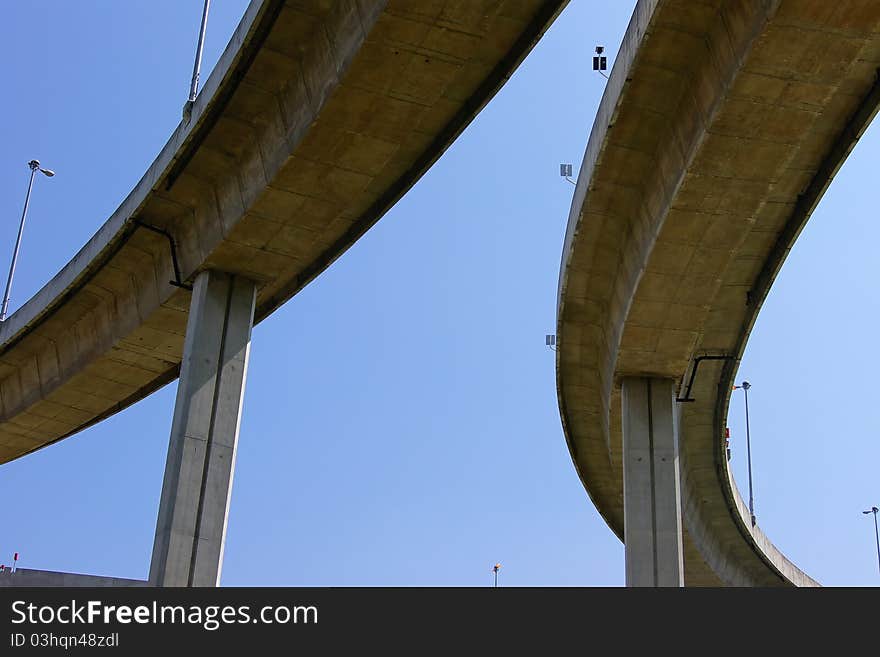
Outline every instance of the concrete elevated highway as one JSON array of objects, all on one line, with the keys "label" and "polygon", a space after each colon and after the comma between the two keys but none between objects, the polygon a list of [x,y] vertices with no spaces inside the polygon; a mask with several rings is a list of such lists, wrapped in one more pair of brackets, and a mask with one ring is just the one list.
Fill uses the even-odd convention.
[{"label": "concrete elevated highway", "polygon": [[761,305],[794,242],[837,171],[877,112],[880,95],[880,3],[858,0],[829,3],[821,0],[638,0],[594,123],[575,190],[564,245],[558,293],[557,387],[562,418],[572,458],[587,491],[610,527],[625,542],[628,585],[817,585],[777,550],[751,518],[731,475],[724,448],[724,431],[734,376]]},{"label": "concrete elevated highway", "polygon": [[[0,464],[68,437],[123,409],[180,376],[150,578],[152,585],[215,585],[219,578],[251,328],[288,300],[351,246],[423,175],[502,86],[566,4],[566,0],[430,0],[253,0],[192,108],[138,184],[96,234],[52,280],[0,326]],[[27,577],[45,584],[49,575]]]}]

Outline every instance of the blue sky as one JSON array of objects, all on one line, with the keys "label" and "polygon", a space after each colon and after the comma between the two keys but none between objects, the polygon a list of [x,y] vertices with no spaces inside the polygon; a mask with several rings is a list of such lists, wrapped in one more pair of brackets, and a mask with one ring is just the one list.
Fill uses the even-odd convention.
[{"label": "blue sky", "polygon": [[[595,511],[574,470],[562,434],[556,398],[553,354],[544,346],[544,334],[553,332],[561,245],[573,188],[558,177],[558,162],[580,163],[605,80],[589,70],[593,46],[602,42],[613,58],[633,3],[574,0],[502,91],[424,178],[366,236],[312,284],[254,330],[222,582],[226,585],[491,585],[493,563],[502,562],[502,585],[623,585],[623,547]],[[877,132],[871,129],[843,168],[791,254],[760,316],[737,378],[749,378],[753,461],[758,522],[781,549],[810,575],[829,585],[879,585],[872,524],[860,511],[880,502],[876,476],[874,340],[880,312],[874,287],[874,247],[880,235],[874,213],[872,162],[880,151]],[[9,5],[0,30],[0,55],[7,61],[0,180],[0,263],[12,251],[32,157],[59,174],[36,182],[10,309],[14,310],[48,281],[108,217],[142,175],[177,124],[188,88],[202,2],[86,0],[76,3],[49,1]],[[142,578],[147,575],[176,385],[172,384],[123,413],[56,445],[0,467],[0,562],[17,549],[21,566]],[[205,80],[246,7],[244,0],[213,1],[202,74]],[[731,414],[734,473],[747,495],[741,397],[734,393]]]}]

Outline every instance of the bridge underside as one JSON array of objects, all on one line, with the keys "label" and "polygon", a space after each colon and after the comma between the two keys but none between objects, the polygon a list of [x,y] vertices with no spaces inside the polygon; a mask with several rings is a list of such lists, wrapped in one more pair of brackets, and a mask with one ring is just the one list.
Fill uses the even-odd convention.
[{"label": "bridge underside", "polygon": [[182,122],[146,174],[105,225],[47,285],[0,326],[0,465],[67,437],[127,407],[179,376],[191,293],[175,283],[191,285],[201,270],[217,270],[241,276],[256,283],[255,322],[262,321],[348,249],[427,171],[501,87],[565,5],[567,0],[501,0],[418,2],[403,0],[253,0],[228,46],[193,106],[191,118]]},{"label": "bridge underside", "polygon": [[[0,464],[67,437],[119,411],[180,376],[148,584],[163,586],[214,586],[219,584],[251,329],[317,276],[368,230],[428,170],[502,86],[566,4],[567,0],[502,0],[415,2],[404,0],[253,0],[218,64],[192,108],[136,188],[84,248],[41,291],[0,326]],[[22,571],[0,578],[0,585],[142,586],[145,582],[40,571]]]},{"label": "bridge underside", "polygon": [[727,465],[724,430],[732,381],[759,309],[789,249],[835,173],[877,111],[877,71],[880,66],[880,4],[866,0],[831,3],[818,0],[783,0],[776,2],[645,0],[638,2],[595,121],[576,188],[563,253],[559,290],[557,375],[560,406],[571,454],[586,489],[611,528],[623,539],[625,522],[621,382],[626,376],[671,379],[681,387],[689,381],[698,356],[713,355],[698,366],[689,402],[681,403],[680,454],[685,582],[689,585],[815,585],[814,581],[792,565],[750,521]]}]

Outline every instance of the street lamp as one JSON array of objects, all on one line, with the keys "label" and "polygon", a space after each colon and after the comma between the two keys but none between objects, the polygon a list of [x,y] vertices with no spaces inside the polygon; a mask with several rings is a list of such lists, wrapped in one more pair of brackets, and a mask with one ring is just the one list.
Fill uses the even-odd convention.
[{"label": "street lamp", "polygon": [[41,168],[38,160],[31,160],[28,164],[31,170],[30,178],[16,242],[5,291],[4,297],[0,311],[0,321],[5,321],[7,314],[12,282],[20,248],[30,197],[36,172],[39,171],[48,177],[52,177],[56,174],[52,170]]},{"label": "street lamp", "polygon": [[210,4],[210,0],[205,0],[204,4],[198,41],[189,95],[183,110],[183,116],[188,119],[197,96],[199,83],[200,71],[203,48]]},{"label": "street lamp", "polygon": [[863,514],[869,514],[873,513],[874,518],[875,532],[875,537],[877,545],[878,559],[878,569],[880,569],[880,533],[878,533],[878,520],[877,522],[878,507],[872,506],[870,510],[863,511]]},{"label": "street lamp", "polygon": [[756,523],[756,519],[754,511],[754,504],[753,491],[751,463],[750,442],[749,412],[748,401],[748,391],[752,385],[747,381],[743,381],[740,386],[733,386],[733,389],[744,389],[745,401],[746,432],[747,442],[747,460],[749,488],[749,506],[751,525],[754,527]]}]

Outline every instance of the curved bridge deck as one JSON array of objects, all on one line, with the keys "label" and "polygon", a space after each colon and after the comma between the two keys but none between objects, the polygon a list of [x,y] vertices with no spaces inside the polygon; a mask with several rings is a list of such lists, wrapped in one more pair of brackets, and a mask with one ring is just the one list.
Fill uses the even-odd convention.
[{"label": "curved bridge deck", "polygon": [[191,118],[182,122],[134,190],[80,252],[37,294],[0,325],[0,464],[73,434],[139,400],[179,375],[191,293],[168,282],[176,278],[168,236],[173,240],[183,282],[190,282],[206,268],[236,274],[257,282],[256,321],[266,317],[333,262],[367,230],[423,175],[505,82],[565,5],[567,0],[497,0],[421,2],[369,0],[254,0],[194,105]]},{"label": "curved bridge deck", "polygon": [[866,0],[831,3],[818,0],[738,1],[641,0],[635,9],[594,124],[576,188],[564,247],[559,289],[557,375],[560,407],[571,455],[587,490],[611,528],[623,538],[623,495],[620,380],[627,376],[665,377],[686,384],[698,355],[727,356],[729,360],[702,361],[692,390],[693,402],[682,404],[680,445],[685,582],[697,585],[812,585],[816,583],[790,563],[749,520],[724,458],[724,430],[732,380],[757,313],[789,249],[842,162],[877,111],[880,56],[880,4]]}]

